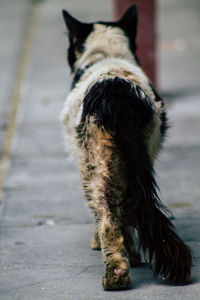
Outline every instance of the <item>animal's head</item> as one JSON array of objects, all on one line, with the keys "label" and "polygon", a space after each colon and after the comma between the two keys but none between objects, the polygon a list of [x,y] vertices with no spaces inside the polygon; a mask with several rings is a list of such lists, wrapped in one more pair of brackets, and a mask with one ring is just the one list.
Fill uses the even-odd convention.
[{"label": "animal's head", "polygon": [[129,60],[135,60],[136,56],[136,44],[137,22],[137,9],[135,4],[128,9],[119,21],[115,22],[107,22],[85,23],[79,21],[70,15],[67,11],[63,10],[63,15],[68,32],[69,40],[68,57],[68,61],[72,71],[79,67],[88,60],[94,54],[99,54],[99,55],[125,58]]}]

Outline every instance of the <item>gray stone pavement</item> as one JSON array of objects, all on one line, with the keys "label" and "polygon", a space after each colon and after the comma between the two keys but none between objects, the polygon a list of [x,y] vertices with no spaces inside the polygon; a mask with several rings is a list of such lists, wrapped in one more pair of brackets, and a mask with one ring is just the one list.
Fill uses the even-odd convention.
[{"label": "gray stone pavement", "polygon": [[117,292],[104,292],[101,285],[101,280],[104,270],[100,252],[90,250],[89,243],[92,230],[92,221],[85,204],[80,188],[79,175],[74,164],[67,160],[63,148],[61,127],[58,121],[58,116],[70,86],[69,71],[65,59],[67,45],[64,26],[61,16],[61,9],[66,8],[82,20],[111,19],[111,1],[87,0],[83,1],[61,0],[32,1],[18,0],[0,0],[0,36],[1,40],[0,55],[1,62],[0,83],[1,92],[0,99],[0,182],[3,186],[0,227],[0,299],[64,299],[68,300],[111,299],[161,300],[166,299],[200,299],[200,187],[199,183],[200,167],[200,140],[199,136],[200,124],[200,87],[199,83],[200,73],[200,21],[199,17],[200,5],[198,0],[166,0],[159,1],[158,22],[158,31],[160,39],[160,86],[163,94],[167,96],[170,122],[172,126],[163,152],[157,164],[157,170],[162,199],[172,210],[175,217],[174,222],[180,235],[192,247],[194,254],[194,262],[191,284],[186,286],[175,286],[167,284],[160,279],[155,280],[149,267],[144,264],[140,267],[131,270],[133,282],[132,290]]}]

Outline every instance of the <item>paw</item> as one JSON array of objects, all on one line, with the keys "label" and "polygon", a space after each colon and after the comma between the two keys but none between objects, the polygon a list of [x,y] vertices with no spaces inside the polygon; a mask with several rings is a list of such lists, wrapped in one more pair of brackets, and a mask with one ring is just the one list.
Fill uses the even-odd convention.
[{"label": "paw", "polygon": [[127,264],[125,263],[119,263],[114,266],[106,268],[106,273],[103,278],[102,281],[103,286],[104,290],[121,290],[130,288],[131,280],[129,272],[129,268]]}]

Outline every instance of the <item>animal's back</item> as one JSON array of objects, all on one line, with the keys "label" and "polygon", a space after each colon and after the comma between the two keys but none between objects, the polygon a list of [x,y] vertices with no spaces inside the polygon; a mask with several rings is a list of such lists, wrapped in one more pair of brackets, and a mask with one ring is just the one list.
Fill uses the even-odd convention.
[{"label": "animal's back", "polygon": [[[127,121],[130,120],[130,125],[131,127],[137,118],[143,123],[143,130],[148,146],[148,150],[152,160],[154,159],[159,150],[165,133],[160,131],[161,126],[166,127],[162,118],[165,113],[164,106],[161,98],[157,98],[152,89],[147,78],[140,68],[123,59],[113,57],[109,57],[97,63],[85,71],[81,79],[72,90],[68,97],[62,112],[61,117],[62,122],[65,124],[66,132],[69,140],[69,144],[73,145],[71,150],[75,157],[78,158],[77,139],[75,128],[81,121],[82,116],[86,111],[86,106],[91,110],[93,105],[97,105],[97,95],[98,97],[98,103],[105,104],[109,106],[112,105],[113,113],[117,108],[120,112],[122,108]],[[148,130],[149,120],[153,118],[150,131]],[[118,120],[118,124],[122,121],[123,115],[122,113]],[[148,117],[144,112],[149,110]],[[103,106],[99,105],[99,109],[103,109]],[[129,119],[127,113],[132,114]],[[88,100],[90,103],[90,109],[88,106]],[[92,114],[98,115],[97,111]],[[121,125],[125,125],[123,121]],[[136,111],[140,108],[140,111]],[[101,124],[104,126],[107,124]],[[138,107],[133,108],[138,105]]]}]

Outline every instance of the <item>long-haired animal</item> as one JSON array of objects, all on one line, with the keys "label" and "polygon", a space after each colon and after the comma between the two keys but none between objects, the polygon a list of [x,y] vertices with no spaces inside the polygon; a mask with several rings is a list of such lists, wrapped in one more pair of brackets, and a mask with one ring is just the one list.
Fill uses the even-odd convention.
[{"label": "long-haired animal", "polygon": [[95,223],[94,235],[91,241],[91,249],[102,249],[105,271],[102,283],[105,290],[128,289],[131,281],[129,270],[140,263],[140,256],[134,244],[133,230],[137,230],[141,248],[146,253],[155,275],[160,275],[172,282],[180,284],[186,284],[190,277],[192,260],[190,249],[177,235],[171,222],[167,216],[168,211],[159,198],[154,173],[154,161],[158,154],[167,128],[167,121],[164,103],[157,93],[140,67],[136,53],[137,11],[136,6],[131,6],[118,22],[81,23],[64,10],[63,15],[68,30],[69,38],[68,60],[73,77],[72,88],[61,114],[61,119],[64,125],[67,142],[73,155],[77,160],[81,176],[83,190],[89,206],[93,212]]}]

